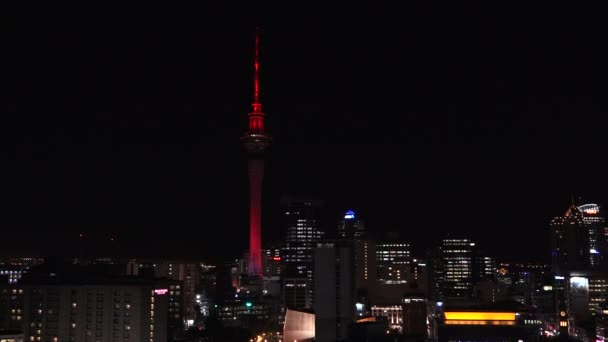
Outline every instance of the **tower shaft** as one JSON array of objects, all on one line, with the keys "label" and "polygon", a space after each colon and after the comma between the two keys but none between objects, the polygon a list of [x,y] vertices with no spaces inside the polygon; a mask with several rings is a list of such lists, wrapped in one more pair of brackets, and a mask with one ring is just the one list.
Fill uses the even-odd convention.
[{"label": "tower shaft", "polygon": [[262,276],[263,266],[262,268],[261,249],[261,215],[262,187],[264,172],[264,159],[250,158],[248,162],[248,169],[250,188],[250,244],[249,253],[248,276]]}]

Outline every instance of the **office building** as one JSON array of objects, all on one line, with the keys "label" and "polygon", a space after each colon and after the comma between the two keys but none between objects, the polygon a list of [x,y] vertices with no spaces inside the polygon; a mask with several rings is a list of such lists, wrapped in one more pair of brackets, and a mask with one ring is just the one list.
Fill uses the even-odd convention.
[{"label": "office building", "polygon": [[378,242],[376,245],[376,255],[377,277],[378,281],[397,282],[405,282],[407,275],[410,270],[411,254],[411,244],[401,241],[392,241],[388,242]]},{"label": "office building", "polygon": [[[443,239],[439,254],[440,265],[431,265],[436,273],[432,278],[437,284],[434,286],[441,288],[435,294],[440,293],[440,297],[436,297],[436,299],[454,298],[458,297],[463,298],[472,297],[474,290],[474,285],[481,280],[494,280],[496,277],[496,270],[494,258],[490,257],[484,255],[475,242],[467,238],[461,238],[450,237]],[[437,262],[431,258],[431,262]]]},{"label": "office building", "polygon": [[341,239],[358,240],[364,237],[365,231],[365,225],[363,221],[359,219],[353,210],[348,210],[344,215],[343,219],[339,222],[337,232],[338,238]]},{"label": "office building", "polygon": [[599,205],[592,203],[577,206],[577,208],[582,214],[584,223],[587,228],[589,243],[589,266],[593,269],[605,268],[606,264],[606,253],[608,253],[608,244],[606,236],[606,225],[605,218],[601,214]]},{"label": "office building", "polygon": [[[313,299],[313,273],[314,269],[313,258],[313,249],[324,234],[320,229],[321,216],[324,205],[323,201],[284,196],[281,201],[284,209],[284,224],[286,228],[286,235],[281,251],[281,274],[284,279],[283,289],[287,289],[291,283],[299,289],[295,292],[299,297],[289,302],[291,303],[304,303],[304,306],[290,307],[294,309],[312,308]],[[293,298],[292,294],[288,294],[285,298]],[[306,292],[300,291],[302,288],[306,288]]]},{"label": "office building", "polygon": [[474,253],[475,243],[469,239],[459,238],[447,238],[443,240],[441,250],[442,256],[443,276],[442,291],[445,298],[454,297],[470,297],[473,292],[473,284],[474,280],[473,271]]},{"label": "office building", "polygon": [[347,338],[349,329],[355,316],[353,250],[351,244],[342,244],[338,241],[334,242],[319,242],[314,251],[314,270],[319,276],[315,277],[315,298],[314,302],[315,322],[315,341],[322,342],[331,342]]},{"label": "office building", "polygon": [[561,275],[566,273],[571,270],[589,269],[590,265],[590,256],[589,229],[585,223],[583,214],[579,208],[572,204],[568,209],[563,216],[553,218],[550,223],[551,235],[552,263],[553,272]]},{"label": "office building", "polygon": [[[8,313],[10,326],[21,328],[27,341],[89,341],[112,342],[117,340],[124,341],[166,342],[169,334],[169,317],[171,305],[175,299],[171,297],[168,283],[163,283],[129,279],[119,281],[105,282],[89,281],[79,282],[45,282],[3,286],[0,290],[0,317]],[[5,325],[6,319],[0,319]]]},{"label": "office building", "polygon": [[276,247],[274,248],[268,248],[262,250],[262,255],[263,273],[264,277],[281,277],[281,259],[280,248]]},{"label": "office building", "polygon": [[283,285],[282,289],[283,293],[283,301],[282,301],[286,308],[294,309],[311,308],[312,302],[311,280],[306,278],[284,278],[282,283]]},{"label": "office building", "polygon": [[[194,320],[196,315],[195,311],[196,299],[196,289],[201,286],[201,273],[200,264],[194,262],[178,260],[144,259],[133,259],[128,262],[126,275],[150,279],[163,278],[178,281],[180,285],[180,297],[182,301],[178,304],[180,309],[173,313],[173,318],[185,322]],[[179,317],[174,316],[179,315]]]},{"label": "office building", "polygon": [[324,205],[324,201],[305,199],[301,199],[290,197],[283,197],[282,204],[284,208],[284,223],[286,227],[286,234],[281,253],[281,260],[285,274],[285,276],[295,278],[307,278],[312,279],[313,267],[313,256],[312,251],[316,244],[324,235],[320,229],[321,213]]}]

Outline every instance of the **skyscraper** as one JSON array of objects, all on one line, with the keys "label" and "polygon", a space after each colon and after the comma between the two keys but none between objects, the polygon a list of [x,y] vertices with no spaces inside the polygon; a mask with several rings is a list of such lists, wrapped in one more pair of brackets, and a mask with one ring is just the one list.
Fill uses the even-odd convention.
[{"label": "skyscraper", "polygon": [[471,297],[473,290],[473,273],[474,251],[475,243],[469,239],[457,238],[445,238],[442,243],[442,247],[441,251],[443,268],[443,287],[442,292],[445,297]]},{"label": "skyscraper", "polygon": [[313,249],[318,241],[324,236],[319,226],[321,211],[324,205],[324,201],[290,197],[286,196],[282,200],[282,205],[284,209],[284,223],[286,227],[286,235],[281,251],[281,273],[283,277],[284,298],[286,298],[288,306],[293,309],[306,308],[311,308],[313,297]]},{"label": "skyscraper", "polygon": [[554,272],[561,275],[563,273],[575,269],[586,269],[590,264],[590,259],[589,232],[584,220],[583,214],[579,208],[572,204],[567,210],[563,216],[553,218],[550,224],[551,232],[552,266]]},{"label": "skyscraper", "polygon": [[314,302],[315,318],[315,335],[316,341],[327,342],[346,339],[355,312],[354,285],[353,245],[341,240],[334,242],[320,242],[314,250],[314,263],[315,273],[319,275],[315,280],[316,297]]},{"label": "skyscraper", "polygon": [[264,273],[264,277],[277,277],[281,275],[281,271],[280,264],[281,260],[280,253],[280,248],[272,247],[263,250],[262,252]]},{"label": "skyscraper", "polygon": [[345,239],[358,240],[362,238],[365,232],[364,222],[358,218],[353,210],[348,210],[344,215],[338,226],[338,238]]},{"label": "skyscraper", "polygon": [[377,274],[377,279],[381,281],[400,281],[405,282],[406,276],[410,267],[410,258],[411,244],[401,241],[384,241],[377,243],[376,250]]},{"label": "skyscraper", "polygon": [[286,234],[281,257],[285,275],[288,277],[300,277],[311,278],[313,270],[313,249],[324,234],[320,231],[320,212],[324,205],[324,201],[290,197],[284,197],[281,204],[284,208],[284,220],[286,227]]},{"label": "skyscraper", "polygon": [[252,277],[262,277],[263,271],[261,253],[261,211],[262,187],[264,172],[264,154],[271,142],[271,137],[265,132],[264,125],[264,114],[260,100],[259,73],[259,31],[256,31],[255,40],[254,81],[254,96],[252,106],[252,110],[249,114],[249,124],[247,129],[241,140],[249,156],[248,163],[248,170],[250,190],[250,245],[249,254],[248,275]]},{"label": "skyscraper", "polygon": [[599,268],[605,266],[606,253],[608,252],[608,245],[605,232],[606,226],[605,218],[601,216],[600,206],[594,203],[589,203],[577,207],[583,216],[583,221],[587,228],[589,239],[589,261],[591,268]]}]

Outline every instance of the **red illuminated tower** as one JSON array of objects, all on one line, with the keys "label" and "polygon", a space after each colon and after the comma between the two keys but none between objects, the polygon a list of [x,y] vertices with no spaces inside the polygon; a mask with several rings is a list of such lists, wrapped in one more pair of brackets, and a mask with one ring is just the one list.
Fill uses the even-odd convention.
[{"label": "red illuminated tower", "polygon": [[264,154],[271,142],[271,137],[265,132],[264,125],[264,115],[260,99],[259,76],[259,30],[256,30],[255,41],[254,74],[254,95],[251,112],[248,114],[249,120],[248,128],[245,133],[241,138],[241,140],[248,154],[248,168],[250,191],[250,243],[249,256],[248,275],[252,277],[261,277],[263,272],[261,253],[261,211],[262,187],[264,172]]}]

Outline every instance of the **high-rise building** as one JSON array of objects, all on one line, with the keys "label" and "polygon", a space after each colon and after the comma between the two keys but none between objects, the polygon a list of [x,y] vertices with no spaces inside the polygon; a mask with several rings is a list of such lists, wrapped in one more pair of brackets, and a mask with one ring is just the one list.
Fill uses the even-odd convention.
[{"label": "high-rise building", "polygon": [[270,144],[271,138],[266,132],[264,126],[264,121],[265,115],[262,109],[262,105],[260,101],[259,70],[260,66],[259,59],[259,34],[256,30],[255,43],[254,76],[254,96],[252,106],[252,110],[249,114],[249,123],[248,128],[241,140],[248,154],[248,169],[250,192],[250,237],[249,260],[248,275],[252,277],[263,277],[263,272],[261,249],[261,238],[262,186],[264,174],[264,155]]},{"label": "high-rise building", "polygon": [[474,264],[474,274],[475,280],[488,279],[495,279],[497,271],[496,270],[496,263],[494,258],[489,256],[475,255],[476,261]]},{"label": "high-rise building", "polygon": [[320,276],[315,277],[315,298],[314,302],[315,320],[315,341],[326,342],[347,339],[348,332],[355,315],[354,266],[353,245],[337,242],[320,242],[314,250],[314,259],[315,273]]},{"label": "high-rise building", "polygon": [[444,298],[443,291],[444,270],[443,265],[443,261],[441,257],[441,247],[434,247],[426,251],[426,264],[428,272],[427,273],[427,287],[426,289],[430,299],[438,300],[442,300]]},{"label": "high-rise building", "polygon": [[281,200],[284,208],[284,216],[286,228],[286,234],[283,247],[282,248],[281,259],[286,277],[295,277],[312,278],[313,268],[313,257],[312,250],[316,244],[324,235],[320,228],[321,212],[325,202],[318,200],[300,199],[289,197],[285,197]]},{"label": "high-rise building", "polygon": [[591,268],[601,268],[605,266],[606,260],[606,253],[608,253],[608,242],[606,236],[606,223],[605,219],[601,214],[599,205],[592,203],[591,203],[578,206],[578,210],[583,214],[583,221],[587,228],[589,241],[589,263]]},{"label": "high-rise building", "polygon": [[[314,269],[313,258],[313,249],[324,234],[320,229],[321,212],[324,206],[324,202],[319,200],[304,199],[285,196],[282,200],[282,205],[284,209],[284,221],[286,228],[286,235],[281,251],[281,272],[284,279],[283,289],[285,289],[292,284],[299,289],[295,292],[298,296],[305,295],[305,298],[298,298],[291,301],[294,303],[305,303],[304,308],[311,308],[313,299],[313,273]],[[300,309],[303,307],[291,307],[294,309]],[[301,291],[303,287],[307,291]],[[288,298],[292,298],[291,294]]]},{"label": "high-rise building", "polygon": [[370,298],[376,286],[377,279],[376,270],[377,272],[376,259],[376,242],[377,241],[365,238],[358,240],[355,244],[355,259],[356,263],[355,268],[355,278],[356,300],[359,305],[361,314],[368,312],[371,305]]},{"label": "high-rise building", "polygon": [[167,341],[169,334],[168,327],[170,304],[175,300],[171,297],[168,282],[152,281],[136,279],[105,282],[43,282],[6,285],[0,291],[0,312],[8,312],[12,314],[9,322],[23,331],[27,341],[130,341],[145,342]]},{"label": "high-rise building", "polygon": [[572,204],[563,216],[553,218],[550,224],[551,232],[552,266],[554,272],[561,275],[570,270],[576,270],[587,269],[590,265],[590,257],[589,230],[584,220],[584,216],[580,209]]},{"label": "high-rise building", "polygon": [[363,221],[358,218],[353,210],[348,210],[344,215],[343,219],[339,223],[337,232],[338,234],[338,238],[343,239],[359,240],[364,236],[365,232],[365,226]]},{"label": "high-rise building", "polygon": [[[433,263],[434,279],[439,290],[433,288],[430,293],[436,297],[435,299],[462,297],[471,297],[474,292],[474,288],[475,284],[482,280],[495,280],[496,270],[494,258],[483,255],[476,243],[467,238],[448,237],[443,239],[441,247],[439,250],[439,260],[437,260],[432,257],[426,262]],[[439,261],[440,265],[434,264]]]},{"label": "high-rise building", "polygon": [[184,321],[193,321],[196,315],[195,310],[196,301],[195,297],[196,293],[196,289],[200,286],[201,275],[200,264],[193,262],[178,260],[173,260],[133,259],[128,262],[126,275],[131,276],[146,277],[150,279],[157,278],[164,278],[181,282],[180,289],[182,303],[177,303],[178,306],[174,308],[173,317]]},{"label": "high-rise building", "polygon": [[405,282],[408,273],[410,269],[411,248],[411,244],[401,241],[387,241],[383,242],[378,242],[376,246],[377,279],[381,281],[398,282]]},{"label": "high-rise building", "polygon": [[474,251],[475,243],[469,239],[459,238],[447,238],[443,240],[441,249],[443,269],[443,277],[442,292],[445,297],[470,297],[473,292],[473,273]]},{"label": "high-rise building", "polygon": [[286,308],[294,309],[311,308],[312,304],[312,293],[311,286],[312,288],[311,280],[307,278],[284,278],[282,289],[283,293],[282,298],[282,302]]},{"label": "high-rise building", "polygon": [[280,248],[270,248],[262,250],[263,271],[264,277],[277,277],[281,275],[281,259]]}]

